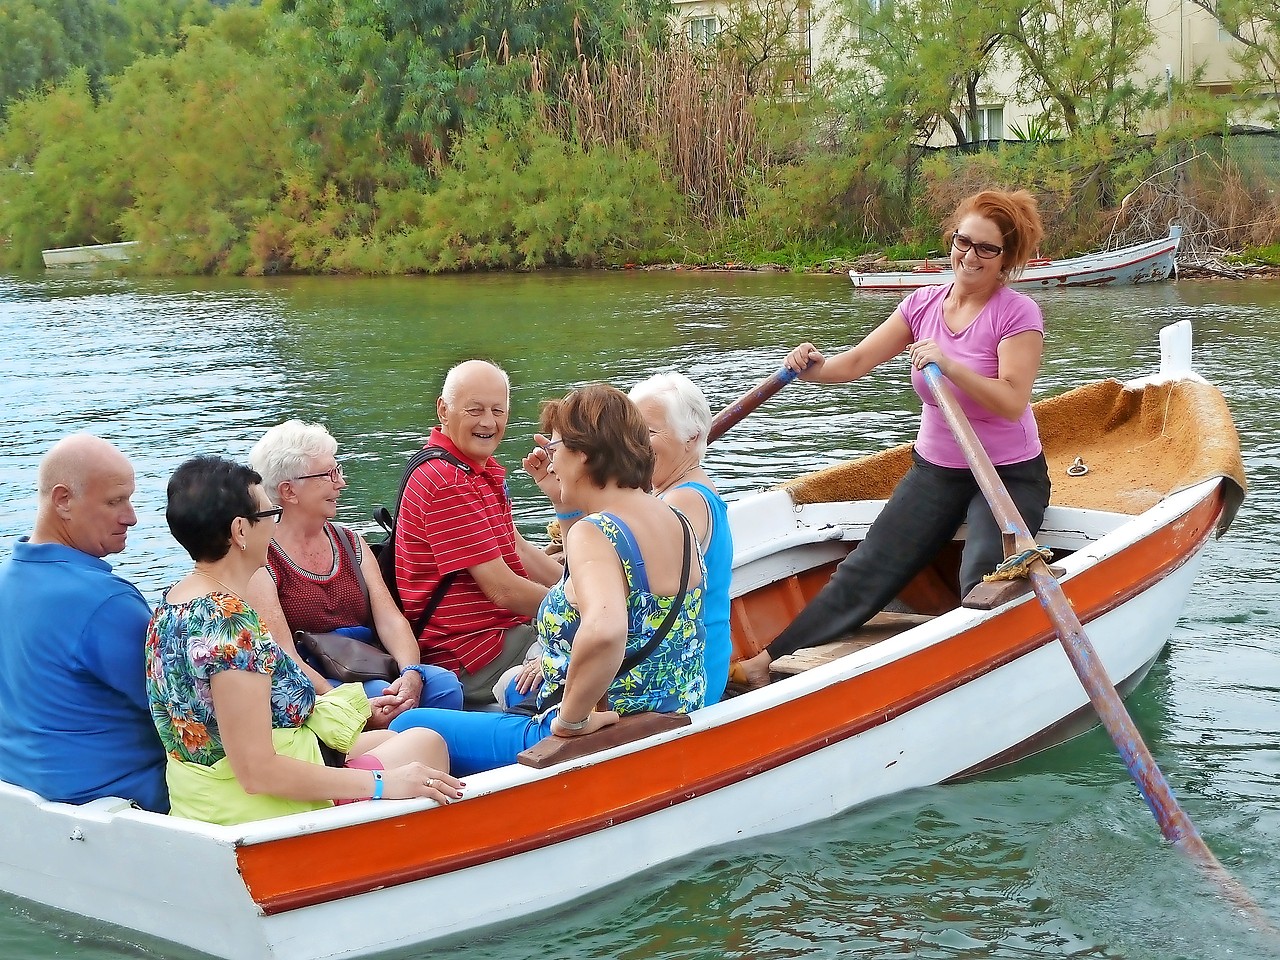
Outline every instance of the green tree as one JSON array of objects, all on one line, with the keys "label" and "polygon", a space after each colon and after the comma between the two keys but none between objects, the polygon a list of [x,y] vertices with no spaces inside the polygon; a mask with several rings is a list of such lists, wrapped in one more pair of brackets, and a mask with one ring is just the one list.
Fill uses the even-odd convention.
[{"label": "green tree", "polygon": [[638,37],[655,43],[665,22],[666,3],[658,0],[555,0],[533,4],[510,0],[468,0],[462,3],[437,0],[279,0],[292,30],[282,38],[282,47],[301,68],[300,79],[317,111],[308,119],[322,128],[335,121],[345,142],[372,142],[386,150],[398,142],[408,147],[419,162],[447,157],[451,139],[469,123],[503,111],[506,98],[524,96],[530,71],[526,57],[539,50],[552,66],[549,76],[580,55],[590,59],[621,48]]},{"label": "green tree", "polygon": [[103,107],[120,131],[119,163],[128,176],[133,200],[118,218],[126,236],[146,242],[148,265],[164,272],[245,272],[254,263],[250,239],[259,219],[267,215],[283,194],[286,179],[296,166],[296,142],[284,122],[289,100],[278,84],[280,67],[261,40],[232,10],[230,19],[219,18],[209,27],[192,29],[185,47],[172,56],[143,58],[131,65],[113,86],[111,103]]},{"label": "green tree", "polygon": [[9,247],[0,247],[0,253],[9,267],[36,268],[41,265],[40,252],[43,248],[120,240],[117,219],[130,198],[120,159],[118,133],[97,106],[90,91],[87,72],[79,68],[45,94],[15,101],[0,139],[0,164],[8,168],[0,201],[0,235],[12,239]]},{"label": "green tree", "polygon": [[102,48],[104,29],[100,0],[7,0],[0,8],[0,116],[6,103],[16,97],[45,85],[58,82],[76,68],[84,68],[92,90],[97,89],[104,71]]},{"label": "green tree", "polygon": [[844,16],[857,26],[853,52],[861,70],[870,74],[861,80],[860,102],[878,118],[874,125],[916,142],[932,137],[939,122],[945,123],[957,143],[968,143],[971,126],[965,119],[975,116],[980,87],[1003,37],[1011,11],[1010,2],[976,3],[971,0],[943,0],[939,3],[846,1]]},{"label": "green tree", "polygon": [[208,24],[213,18],[215,7],[209,0],[110,0],[105,12],[109,25],[104,47],[105,68],[109,75],[117,74],[139,57],[174,53],[181,47],[190,28]]},{"label": "green tree", "polygon": [[1163,105],[1163,79],[1137,80],[1137,65],[1156,39],[1143,0],[1015,0],[1022,5],[1016,17],[1011,18],[1004,32],[1021,69],[1016,83],[1022,102],[1044,104],[1054,120],[1072,135],[1088,125],[1134,131],[1144,112]]},{"label": "green tree", "polygon": [[1264,111],[1272,123],[1280,123],[1280,0],[1191,0],[1198,6],[1210,13],[1243,46],[1232,55],[1242,69],[1242,92],[1258,97],[1260,102],[1267,104]]},{"label": "green tree", "polygon": [[721,11],[721,25],[715,45],[743,69],[748,92],[775,95],[802,87],[808,82],[811,64],[808,35],[813,23],[809,0],[731,0]]}]

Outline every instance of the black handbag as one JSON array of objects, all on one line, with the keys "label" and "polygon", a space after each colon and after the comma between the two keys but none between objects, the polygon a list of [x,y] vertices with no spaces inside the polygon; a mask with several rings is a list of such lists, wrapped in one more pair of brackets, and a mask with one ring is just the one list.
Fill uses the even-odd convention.
[{"label": "black handbag", "polygon": [[[295,642],[300,650],[326,678],[346,682],[362,682],[368,680],[392,682],[400,676],[400,668],[397,662],[375,638],[368,643],[337,632],[316,633],[299,630],[295,632]],[[343,530],[334,525],[333,533],[344,554],[353,567],[368,606],[369,600],[368,589],[357,557],[350,541]]]}]

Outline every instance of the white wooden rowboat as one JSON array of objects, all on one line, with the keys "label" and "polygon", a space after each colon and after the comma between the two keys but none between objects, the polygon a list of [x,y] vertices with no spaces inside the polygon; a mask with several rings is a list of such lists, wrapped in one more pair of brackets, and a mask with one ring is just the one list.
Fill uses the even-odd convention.
[{"label": "white wooden rowboat", "polygon": [[[370,802],[234,827],[213,826],[146,813],[110,798],[79,806],[47,802],[23,789],[0,783],[0,889],[26,899],[235,960],[356,956],[420,943],[551,908],[695,850],[809,823],[888,794],[946,781],[1017,759],[1091,726],[1089,703],[1037,602],[1025,589],[984,610],[957,605],[953,584],[958,552],[954,543],[899,596],[899,608],[839,645],[777,662],[787,676],[694,714],[686,724],[543,768],[517,764],[469,778],[465,799],[444,808],[427,801]],[[1192,373],[1168,337],[1163,375],[1127,385],[1106,380],[1037,406],[1056,491],[1039,541],[1053,549],[1064,589],[1118,688],[1132,690],[1157,658],[1178,618],[1209,539],[1229,526],[1244,492],[1238,439],[1220,393]],[[908,461],[903,447],[734,503],[735,562],[733,624],[738,655],[750,654],[772,638],[862,536]],[[1080,478],[1063,473],[1076,456],[1092,469]],[[823,503],[822,491],[854,491]]]},{"label": "white wooden rowboat", "polygon": [[[1097,252],[1078,257],[1058,260],[1037,259],[1030,261],[1020,276],[1011,285],[1024,289],[1066,286],[1126,285],[1167,280],[1174,271],[1176,255],[1183,229],[1175,223],[1166,237],[1114,250]],[[951,269],[933,266],[904,272],[861,272],[850,269],[849,276],[856,287],[869,290],[910,289],[953,282],[954,273]]]},{"label": "white wooden rowboat", "polygon": [[67,268],[93,266],[108,263],[116,263],[128,261],[133,255],[138,245],[137,241],[125,241],[120,242],[61,248],[42,249],[42,258],[45,268]]}]

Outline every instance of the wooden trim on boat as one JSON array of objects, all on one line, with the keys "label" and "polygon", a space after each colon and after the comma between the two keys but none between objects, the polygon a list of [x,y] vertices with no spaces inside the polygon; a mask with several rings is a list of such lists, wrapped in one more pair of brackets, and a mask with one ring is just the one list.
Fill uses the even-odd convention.
[{"label": "wooden trim on boat", "polygon": [[[238,846],[236,856],[245,886],[264,914],[271,915],[456,871],[578,838],[676,805],[775,768],[877,726],[1024,655],[1054,639],[1051,624],[1037,602],[1029,598],[964,631],[875,668],[759,712],[604,761],[440,807],[345,827]],[[1133,598],[1187,562],[1212,534],[1226,501],[1221,485],[1186,512],[1124,550],[1067,580],[1063,587],[1082,621],[1086,623]],[[1010,647],[1009,637],[1024,638]]]}]

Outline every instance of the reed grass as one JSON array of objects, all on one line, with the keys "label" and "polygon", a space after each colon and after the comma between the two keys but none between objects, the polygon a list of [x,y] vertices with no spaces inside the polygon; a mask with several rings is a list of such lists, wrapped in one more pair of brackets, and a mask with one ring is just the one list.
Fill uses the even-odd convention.
[{"label": "reed grass", "polygon": [[744,71],[727,60],[702,54],[681,42],[657,50],[641,46],[631,47],[615,60],[600,63],[583,57],[550,88],[543,62],[535,60],[532,83],[547,130],[582,147],[622,145],[651,153],[688,201],[690,213],[705,227],[742,213],[745,193],[752,172],[767,162],[767,152],[758,128]]}]

